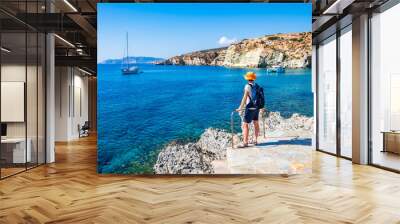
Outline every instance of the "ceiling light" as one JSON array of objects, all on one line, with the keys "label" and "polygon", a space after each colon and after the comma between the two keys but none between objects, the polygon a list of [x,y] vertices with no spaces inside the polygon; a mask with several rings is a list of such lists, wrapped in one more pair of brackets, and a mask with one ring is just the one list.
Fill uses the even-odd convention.
[{"label": "ceiling light", "polygon": [[78,67],[78,71],[79,70],[84,73],[90,76],[91,76],[93,75],[89,72]]},{"label": "ceiling light", "polygon": [[1,51],[3,51],[7,53],[10,53],[12,51],[6,48],[2,47],[1,46]]},{"label": "ceiling light", "polygon": [[83,49],[79,48],[77,48],[76,51],[78,54],[79,55],[83,55],[84,54]]},{"label": "ceiling light", "polygon": [[75,45],[74,45],[70,42],[60,36],[56,34],[53,35],[65,43],[73,48],[75,48]]},{"label": "ceiling light", "polygon": [[336,9],[337,11],[337,7],[339,3],[339,0],[336,1],[323,12],[322,14],[330,14],[333,9]]},{"label": "ceiling light", "polygon": [[78,11],[68,0],[64,0],[64,3],[68,5],[74,12],[78,12]]}]

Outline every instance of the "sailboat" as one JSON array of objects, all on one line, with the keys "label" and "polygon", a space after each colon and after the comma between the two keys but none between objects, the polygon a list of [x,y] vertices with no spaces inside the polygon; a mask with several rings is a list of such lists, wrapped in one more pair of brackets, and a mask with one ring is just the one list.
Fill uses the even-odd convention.
[{"label": "sailboat", "polygon": [[126,75],[135,74],[139,74],[140,70],[139,71],[139,67],[131,65],[129,58],[129,53],[128,32],[126,35],[126,54],[127,54],[126,58],[123,59],[122,68],[121,67],[122,74]]}]

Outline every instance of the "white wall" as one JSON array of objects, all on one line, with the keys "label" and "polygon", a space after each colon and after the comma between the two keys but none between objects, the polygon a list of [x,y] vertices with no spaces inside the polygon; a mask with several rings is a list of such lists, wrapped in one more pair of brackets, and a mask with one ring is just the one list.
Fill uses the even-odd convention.
[{"label": "white wall", "polygon": [[[24,63],[24,65],[16,64],[3,64],[1,67],[1,81],[14,81],[25,82],[26,68]],[[25,137],[25,122],[8,122],[7,125],[7,137]],[[1,110],[6,110],[6,108],[1,108]]]},{"label": "white wall", "polygon": [[[36,109],[37,105],[36,84],[37,80],[32,80],[32,73],[36,78],[36,66],[27,66],[19,64],[3,64],[1,68],[1,75],[2,73],[1,82],[22,82],[26,83],[25,77],[26,75],[26,70],[28,73],[28,85],[32,88],[27,88],[27,112],[27,116],[29,124],[28,125],[28,132],[31,126],[36,131],[36,118],[37,120]],[[25,122],[7,122],[7,131],[9,137],[25,137]],[[8,108],[2,108],[2,110],[6,110]],[[31,112],[35,110],[35,113]],[[28,135],[29,138],[29,132]]]},{"label": "white wall", "polygon": [[55,114],[54,112],[55,118],[55,141],[64,141],[68,140],[69,126],[68,122],[69,112],[68,110],[69,106],[69,96],[68,96],[70,81],[69,68],[65,67],[56,67],[55,70]]},{"label": "white wall", "polygon": [[[26,112],[27,117],[27,121],[17,122],[5,122],[7,125],[7,137],[12,138],[24,138],[25,134],[29,140],[31,151],[32,159],[31,161],[35,163],[37,158],[39,159],[38,163],[44,163],[44,151],[45,146],[44,133],[45,135],[44,127],[45,123],[44,118],[44,86],[42,68],[30,65],[25,66],[25,64],[11,63],[4,63],[1,68],[2,82],[24,82],[26,85],[26,108],[25,105],[20,109],[22,114]],[[12,109],[5,107],[0,108],[4,112],[13,113],[13,111],[6,111]],[[6,95],[2,95],[2,98],[7,97]]]},{"label": "white wall", "polygon": [[56,67],[55,96],[55,141],[67,141],[79,138],[78,125],[83,125],[88,119],[88,78],[81,72],[78,69],[70,67]]},{"label": "white wall", "polygon": [[[73,82],[74,88],[73,96],[74,102],[74,106],[72,109],[72,115],[71,126],[73,127],[71,131],[72,136],[75,138],[79,137],[78,129],[77,128],[78,124],[83,125],[87,120],[88,122],[88,77],[84,77],[80,75],[83,73],[79,73],[79,75],[74,74],[74,84]],[[75,72],[77,71],[76,69]]]}]

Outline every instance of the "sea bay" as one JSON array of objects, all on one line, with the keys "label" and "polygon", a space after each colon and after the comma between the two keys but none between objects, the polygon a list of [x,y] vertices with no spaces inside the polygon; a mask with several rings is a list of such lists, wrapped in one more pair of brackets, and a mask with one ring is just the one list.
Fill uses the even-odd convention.
[{"label": "sea bay", "polygon": [[[198,138],[205,129],[211,127],[230,130],[230,114],[239,105],[246,82],[242,77],[248,70],[258,73],[256,82],[264,88],[266,99],[266,106],[269,111],[278,111],[285,117],[289,117],[295,113],[311,117],[313,113],[313,96],[311,86],[311,69],[298,69],[288,70],[284,73],[268,73],[266,69],[232,68],[217,66],[169,66],[146,64],[139,65],[143,73],[136,75],[122,75],[119,64],[98,64],[98,170],[102,173],[135,173],[150,172],[158,151],[166,144],[172,141],[192,141]],[[239,130],[239,119],[236,115],[236,130]]]}]

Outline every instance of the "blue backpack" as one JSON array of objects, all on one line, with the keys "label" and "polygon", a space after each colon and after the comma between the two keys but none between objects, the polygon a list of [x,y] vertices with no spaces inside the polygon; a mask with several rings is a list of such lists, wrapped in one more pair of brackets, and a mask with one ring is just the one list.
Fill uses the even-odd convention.
[{"label": "blue backpack", "polygon": [[265,101],[263,88],[258,85],[259,84],[253,83],[255,84],[248,84],[251,86],[250,101],[250,102],[248,106],[258,108],[256,109],[260,109],[264,108],[265,104]]}]

